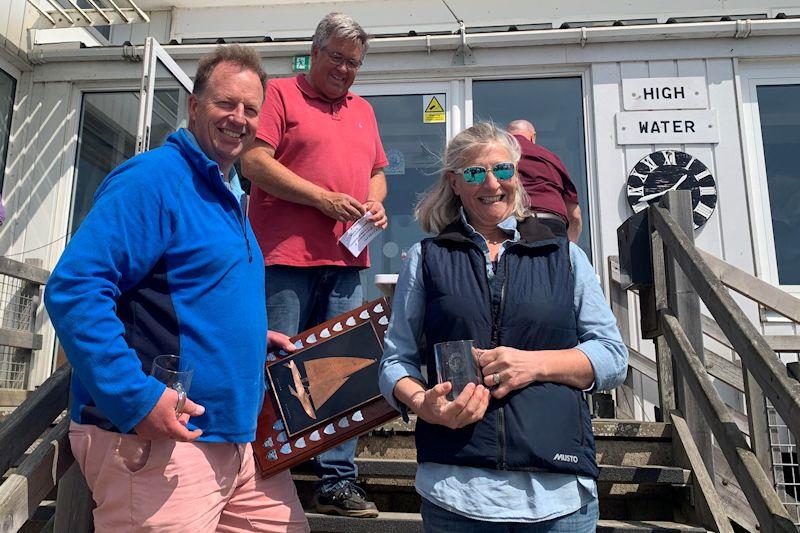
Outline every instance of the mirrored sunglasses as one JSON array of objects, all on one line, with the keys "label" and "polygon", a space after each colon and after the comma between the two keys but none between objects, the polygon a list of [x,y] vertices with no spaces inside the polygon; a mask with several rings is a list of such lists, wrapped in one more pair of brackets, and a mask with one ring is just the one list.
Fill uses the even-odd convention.
[{"label": "mirrored sunglasses", "polygon": [[[489,170],[482,166],[471,166],[463,169],[462,174],[465,181],[470,184],[480,184],[484,182]],[[515,173],[515,164],[511,162],[503,162],[495,164],[491,167],[491,171],[497,180],[505,181],[511,179]]]}]

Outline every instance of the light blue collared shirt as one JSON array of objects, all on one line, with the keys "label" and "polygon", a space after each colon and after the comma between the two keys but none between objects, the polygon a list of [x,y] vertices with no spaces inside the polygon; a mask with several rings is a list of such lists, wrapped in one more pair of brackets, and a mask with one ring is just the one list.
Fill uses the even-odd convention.
[{"label": "light blue collared shirt", "polygon": [[[596,482],[588,477],[556,473],[509,471],[421,462],[417,470],[415,486],[421,496],[450,511],[475,519],[490,521],[538,522],[559,517],[576,511],[597,497]],[[627,369],[627,351],[591,264],[583,251],[570,242],[570,254],[575,280],[574,304],[577,320],[578,348],[586,355],[594,369],[594,390],[612,390],[624,381]],[[393,407],[400,410],[400,406],[393,394],[395,384],[404,377],[411,377],[425,383],[420,367],[422,359],[417,348],[424,322],[425,294],[420,257],[422,244],[417,243],[409,251],[400,273],[392,302],[392,318],[385,339],[385,349],[381,364],[379,383],[382,394]],[[508,239],[501,246],[498,261],[510,244],[520,239],[516,217],[512,216],[497,225],[508,234]],[[487,274],[491,277],[493,273],[488,246],[484,238],[468,224],[462,210],[462,219],[465,223],[470,237],[484,252]]]},{"label": "light blue collared shirt", "polygon": [[[220,169],[220,179],[226,187],[236,199],[241,210],[242,220],[242,224],[248,217],[249,197],[242,188],[235,166],[232,166],[227,179]],[[194,145],[202,150],[193,133],[187,129],[185,130],[187,137]]]}]

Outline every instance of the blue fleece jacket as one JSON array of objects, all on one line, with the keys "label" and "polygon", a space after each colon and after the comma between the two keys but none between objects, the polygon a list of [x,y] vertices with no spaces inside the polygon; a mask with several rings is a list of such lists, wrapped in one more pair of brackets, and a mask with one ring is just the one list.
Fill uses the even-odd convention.
[{"label": "blue fleece jacket", "polygon": [[263,259],[242,207],[240,186],[233,170],[230,190],[222,180],[219,166],[204,155],[190,131],[180,130],[169,137],[164,146],[136,156],[113,170],[98,187],[91,211],[69,243],[46,286],[45,305],[68,358],[73,366],[71,418],[78,423],[93,424],[112,431],[129,432],[153,408],[165,387],[149,375],[153,358],[160,354],[178,354],[195,365],[194,376],[187,396],[207,409],[204,415],[190,419],[189,427],[204,430],[200,440],[243,443],[254,440],[257,417],[263,399],[266,332]]}]

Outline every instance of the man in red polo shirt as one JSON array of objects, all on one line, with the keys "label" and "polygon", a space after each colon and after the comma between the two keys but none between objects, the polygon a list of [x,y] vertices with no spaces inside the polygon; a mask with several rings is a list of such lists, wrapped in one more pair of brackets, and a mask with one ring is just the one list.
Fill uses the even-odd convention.
[{"label": "man in red polo shirt", "polygon": [[[382,170],[387,164],[373,110],[367,101],[349,91],[367,50],[367,33],[353,20],[345,14],[330,13],[319,24],[313,37],[310,73],[291,78],[269,80],[255,145],[241,157],[243,174],[257,186],[252,189],[250,219],[265,258],[267,303],[270,329],[292,335],[361,305],[363,299],[359,271],[369,266],[368,250],[355,257],[337,241],[351,225],[368,211],[372,213],[370,222],[385,229],[388,221],[382,203],[386,195],[386,179]],[[357,474],[354,459],[357,440],[353,439],[316,457],[317,472],[321,479],[315,499],[317,511],[351,516],[375,517],[379,511],[354,482]]]},{"label": "man in red polo shirt", "polygon": [[557,235],[567,236],[571,242],[578,242],[582,227],[581,211],[578,202],[577,191],[563,163],[557,155],[536,143],[536,132],[532,123],[526,120],[515,120],[508,124],[507,131],[516,137],[521,147],[521,158],[518,164],[519,175],[526,191],[529,195],[531,208],[541,222],[548,226]]}]

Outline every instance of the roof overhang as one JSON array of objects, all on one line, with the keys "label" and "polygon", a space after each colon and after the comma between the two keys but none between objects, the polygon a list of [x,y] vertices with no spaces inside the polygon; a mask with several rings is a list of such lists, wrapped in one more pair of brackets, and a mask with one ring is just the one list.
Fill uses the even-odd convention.
[{"label": "roof overhang", "polygon": [[[472,49],[488,48],[579,44],[582,48],[593,44],[626,42],[732,38],[737,39],[764,36],[800,36],[800,18],[782,19],[740,20],[675,24],[651,24],[634,26],[584,27],[560,29],[471,33],[467,35],[468,44]],[[59,47],[52,45],[47,47],[37,47],[29,54],[32,62],[45,62],[119,60],[122,56],[129,60],[141,55],[144,46],[122,46],[84,48],[78,52],[74,46]],[[455,33],[444,35],[429,35],[394,37],[376,37],[370,41],[370,52],[395,53],[402,52],[455,50],[462,45],[462,35]],[[243,45],[253,48],[263,57],[280,57],[309,52],[311,44],[310,40],[274,42],[250,42]],[[216,43],[203,44],[175,44],[163,45],[164,49],[177,60],[194,60],[214,49]]]}]

